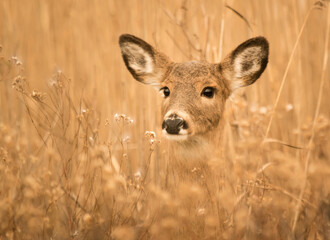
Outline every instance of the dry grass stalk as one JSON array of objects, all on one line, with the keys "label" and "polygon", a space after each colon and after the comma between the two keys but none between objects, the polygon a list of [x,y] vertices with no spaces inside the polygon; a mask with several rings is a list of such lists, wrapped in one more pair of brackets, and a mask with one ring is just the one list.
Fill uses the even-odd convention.
[{"label": "dry grass stalk", "polygon": [[[328,239],[330,235],[329,221],[330,197],[329,134],[330,130],[329,89],[329,1],[261,1],[257,4],[249,1],[173,1],[169,2],[145,1],[120,2],[112,1],[101,1],[96,5],[89,1],[80,1],[75,4],[62,0],[56,2],[33,0],[26,3],[10,0],[3,0],[0,5],[0,194],[0,239],[212,239]],[[196,58],[213,62],[249,36],[251,32],[245,21],[253,27],[253,34],[266,36],[270,40],[271,51],[269,68],[256,86],[237,93],[228,104],[225,114],[224,154],[214,159],[205,159],[205,163],[197,166],[176,168],[171,164],[166,147],[160,136],[159,99],[153,92],[138,85],[127,74],[121,61],[117,38],[121,33],[132,33],[152,42],[158,40],[156,45],[178,61]],[[245,18],[239,17],[225,6],[229,6]],[[55,66],[63,69],[52,76]]]}]

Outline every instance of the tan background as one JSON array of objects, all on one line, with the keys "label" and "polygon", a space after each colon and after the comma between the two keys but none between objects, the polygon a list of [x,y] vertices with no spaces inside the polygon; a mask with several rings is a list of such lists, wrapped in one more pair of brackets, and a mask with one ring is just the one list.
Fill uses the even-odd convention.
[{"label": "tan background", "polygon": [[[329,1],[299,0],[205,0],[186,0],[180,1],[148,0],[56,0],[0,0],[0,127],[0,187],[0,218],[7,216],[0,224],[0,239],[35,239],[43,236],[67,239],[78,231],[81,236],[98,236],[102,239],[108,239],[114,234],[120,239],[132,239],[137,225],[141,223],[154,238],[176,239],[186,233],[187,239],[202,239],[197,236],[220,236],[218,231],[238,239],[243,236],[240,231],[249,232],[248,220],[256,223],[250,227],[256,233],[269,234],[267,240],[305,231],[304,216],[311,235],[327,221],[313,215],[329,195],[329,120],[330,116],[329,97],[330,88],[327,33],[330,26]],[[195,199],[208,199],[205,192],[190,188],[191,184],[178,189],[162,185],[167,179],[166,152],[158,148],[153,152],[148,181],[140,183],[147,191],[139,192],[141,198],[137,199],[130,178],[141,168],[149,166],[150,147],[144,136],[145,130],[155,131],[159,140],[161,122],[159,114],[161,98],[154,90],[135,81],[126,68],[121,57],[117,38],[124,33],[133,34],[147,41],[175,61],[185,61],[204,58],[211,62],[217,62],[239,44],[249,38],[260,35],[265,36],[270,42],[269,64],[261,77],[254,85],[238,91],[227,104],[225,132],[225,157],[220,161],[219,174],[222,178],[222,189],[213,194],[220,209],[225,209],[228,215],[199,208],[202,215],[196,215]],[[33,90],[44,93],[47,104],[53,107],[51,83],[59,70],[70,80],[69,93],[78,112],[65,115],[69,108],[57,109],[54,114],[44,115],[48,108],[33,97]],[[29,84],[29,91],[25,98],[13,91],[12,84],[18,75],[25,77]],[[110,151],[123,165],[122,169],[109,170],[107,145],[111,140],[114,146]],[[116,113],[125,114],[135,121],[129,126],[122,126],[113,119]],[[176,222],[178,214],[186,207],[192,209],[184,221]],[[10,57],[17,57],[23,64],[12,70],[6,68],[15,61]],[[85,109],[92,111],[90,119],[78,123],[77,119],[83,119]],[[46,120],[54,119],[54,125],[48,128],[37,124]],[[257,190],[249,188],[251,182],[265,183]],[[159,184],[164,192],[153,189],[149,183]],[[235,228],[231,228],[231,216],[237,217]],[[77,127],[81,127],[81,135],[71,135]],[[71,119],[69,130],[63,129],[67,119]],[[64,114],[62,126],[56,116]],[[129,135],[130,143],[122,142],[122,138]],[[235,210],[242,201],[242,213]],[[97,131],[100,138],[93,138],[93,130]],[[211,225],[209,231],[198,227]],[[158,216],[154,223],[149,216]],[[267,136],[268,143],[260,148]],[[122,185],[128,186],[129,190],[123,191]],[[279,221],[285,228],[277,228]],[[270,132],[265,136],[270,122]],[[180,233],[175,232],[176,227],[180,227]],[[31,124],[31,116],[35,121],[35,125]],[[279,100],[274,111],[277,95]],[[187,230],[196,230],[196,234],[191,233]]]}]

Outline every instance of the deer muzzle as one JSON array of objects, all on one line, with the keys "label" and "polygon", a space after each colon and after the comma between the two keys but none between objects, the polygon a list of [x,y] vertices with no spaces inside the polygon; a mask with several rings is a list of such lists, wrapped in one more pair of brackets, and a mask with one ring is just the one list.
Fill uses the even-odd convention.
[{"label": "deer muzzle", "polygon": [[162,124],[162,128],[165,133],[173,135],[186,135],[187,133],[186,129],[188,129],[188,125],[186,121],[182,118],[175,114],[172,114],[165,119]]}]

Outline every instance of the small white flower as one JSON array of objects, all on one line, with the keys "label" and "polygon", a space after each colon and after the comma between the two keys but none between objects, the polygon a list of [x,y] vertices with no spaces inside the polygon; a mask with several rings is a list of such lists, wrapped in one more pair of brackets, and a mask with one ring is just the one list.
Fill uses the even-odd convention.
[{"label": "small white flower", "polygon": [[140,179],[142,175],[140,170],[138,170],[138,171],[134,173],[135,180],[136,179]]},{"label": "small white flower", "polygon": [[204,215],[205,213],[205,208],[199,208],[197,211],[197,215],[200,216]]},{"label": "small white flower", "polygon": [[129,122],[127,123],[131,124],[135,121],[133,119],[129,119]]},{"label": "small white flower", "polygon": [[265,107],[260,107],[259,109],[259,113],[262,114],[266,114],[267,112],[267,108]]},{"label": "small white flower", "polygon": [[254,104],[250,106],[250,112],[254,113],[258,110],[257,105]]},{"label": "small white flower", "polygon": [[286,105],[285,108],[286,111],[290,111],[293,110],[293,105],[290,103]]},{"label": "small white flower", "polygon": [[125,116],[124,119],[126,124],[128,125],[132,123],[133,123],[133,119],[130,118],[130,117],[123,115]]},{"label": "small white flower", "polygon": [[156,133],[152,131],[146,131],[145,133],[145,137],[150,138],[156,138]]},{"label": "small white flower", "polygon": [[114,118],[117,122],[119,119],[119,114],[117,112],[114,116]]},{"label": "small white flower", "polygon": [[129,142],[130,138],[131,137],[127,136],[123,138],[122,141],[122,142],[127,143],[125,142]]}]

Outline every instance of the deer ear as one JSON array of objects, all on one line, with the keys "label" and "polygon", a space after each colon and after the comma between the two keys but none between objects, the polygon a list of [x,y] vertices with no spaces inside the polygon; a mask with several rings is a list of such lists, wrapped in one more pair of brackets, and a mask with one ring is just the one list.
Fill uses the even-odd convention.
[{"label": "deer ear", "polygon": [[268,63],[269,47],[268,41],[263,37],[257,37],[248,40],[239,45],[236,49],[229,54],[220,64],[220,69],[224,77],[230,82],[231,90],[234,90],[238,88],[247,86],[254,83],[258,79],[265,69]]},{"label": "deer ear", "polygon": [[135,79],[145,84],[154,85],[159,85],[161,81],[165,78],[170,66],[170,60],[163,54],[154,49],[153,47],[141,39],[129,34],[125,34],[120,36],[119,40],[119,44],[121,49],[122,56],[126,66]]}]

